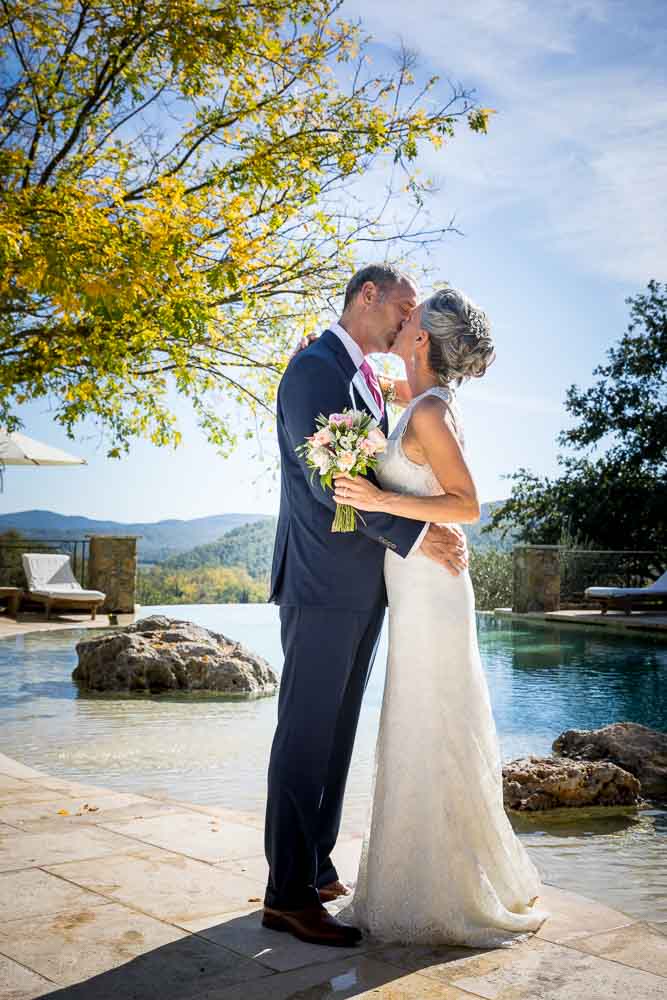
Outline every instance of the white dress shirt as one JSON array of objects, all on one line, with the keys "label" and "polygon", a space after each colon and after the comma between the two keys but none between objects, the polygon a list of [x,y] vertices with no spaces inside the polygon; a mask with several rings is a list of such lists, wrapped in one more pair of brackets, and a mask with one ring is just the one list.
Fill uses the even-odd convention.
[{"label": "white dress shirt", "polygon": [[[358,344],[342,326],[337,321],[327,327],[341,340],[357,369],[359,369],[364,359],[364,353]],[[408,555],[411,555],[418,550],[431,523],[427,522],[415,541]]]}]

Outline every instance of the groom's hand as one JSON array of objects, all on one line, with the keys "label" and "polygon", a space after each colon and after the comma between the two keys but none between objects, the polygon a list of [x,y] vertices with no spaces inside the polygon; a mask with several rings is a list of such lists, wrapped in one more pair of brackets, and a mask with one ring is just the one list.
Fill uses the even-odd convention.
[{"label": "groom's hand", "polygon": [[290,357],[290,360],[316,340],[318,339],[318,334],[309,334],[308,336],[301,339],[298,343]]},{"label": "groom's hand", "polygon": [[462,529],[457,525],[441,525],[431,524],[422,541],[420,548],[423,554],[444,566],[455,576],[468,566],[468,552],[466,536]]}]

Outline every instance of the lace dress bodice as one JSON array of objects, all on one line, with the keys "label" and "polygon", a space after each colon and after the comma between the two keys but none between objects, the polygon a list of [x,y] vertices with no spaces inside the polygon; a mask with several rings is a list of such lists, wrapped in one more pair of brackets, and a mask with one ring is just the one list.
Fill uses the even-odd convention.
[{"label": "lace dress bodice", "polygon": [[[376,471],[377,478],[382,487],[397,492],[419,496],[435,496],[444,492],[430,465],[414,463],[403,452],[402,440],[409,423],[413,411],[418,402],[429,395],[434,395],[446,402],[454,416],[455,424],[458,429],[458,423],[450,391],[440,387],[433,387],[413,398],[402,414],[396,426],[389,436],[386,450],[380,457]],[[458,431],[458,439],[462,442],[462,434]]]}]

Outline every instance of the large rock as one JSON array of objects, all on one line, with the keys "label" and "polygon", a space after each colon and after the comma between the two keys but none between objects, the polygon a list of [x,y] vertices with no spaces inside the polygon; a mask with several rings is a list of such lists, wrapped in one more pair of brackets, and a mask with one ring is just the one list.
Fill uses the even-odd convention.
[{"label": "large rock", "polygon": [[662,799],[667,798],[667,734],[630,722],[617,722],[595,730],[569,730],[564,732],[554,741],[552,748],[556,754],[578,759],[593,761],[606,760],[614,763],[637,777],[641,783],[643,797]]},{"label": "large rock", "polygon": [[609,806],[632,805],[639,803],[640,783],[633,775],[611,763],[580,761],[530,756],[510,762],[503,767],[503,792],[505,808],[519,811],[532,811],[571,807]]},{"label": "large rock", "polygon": [[214,632],[190,622],[170,619],[161,615],[154,615],[113,633],[81,641],[76,645],[79,661],[71,677],[83,691],[120,691],[153,693],[184,692],[254,696],[274,694],[277,686],[277,677],[266,661],[245,649],[242,645]]}]

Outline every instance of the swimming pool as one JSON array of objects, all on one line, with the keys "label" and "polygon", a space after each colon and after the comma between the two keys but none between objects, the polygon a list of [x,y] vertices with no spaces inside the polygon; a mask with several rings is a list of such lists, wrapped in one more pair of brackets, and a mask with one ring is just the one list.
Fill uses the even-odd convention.
[{"label": "swimming pool", "polygon": [[[32,633],[0,641],[0,751],[47,772],[129,791],[162,792],[179,799],[255,811],[263,810],[266,764],[275,720],[276,698],[240,701],[80,696],[70,677],[76,662],[75,644],[88,630]],[[479,615],[479,639],[504,761],[528,754],[548,755],[554,738],[567,728],[593,728],[615,721],[631,721],[667,731],[667,646],[651,640],[602,635],[597,631],[552,625],[535,626]],[[540,820],[516,826],[545,880],[601,900],[644,919],[667,920],[667,809],[641,810],[635,818],[605,817],[546,824]],[[278,611],[272,604],[141,608],[140,617],[158,612],[200,623],[240,641],[267,659],[279,673],[281,665]],[[385,645],[383,640],[365,699],[346,797],[344,827],[347,832],[362,834],[367,810],[373,754],[384,680]]]}]

